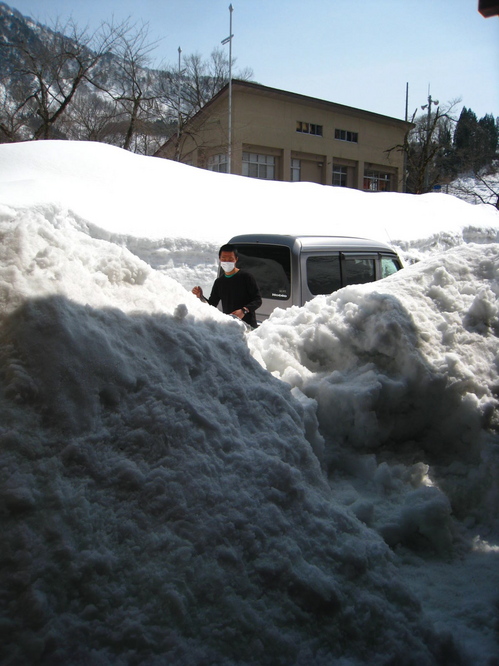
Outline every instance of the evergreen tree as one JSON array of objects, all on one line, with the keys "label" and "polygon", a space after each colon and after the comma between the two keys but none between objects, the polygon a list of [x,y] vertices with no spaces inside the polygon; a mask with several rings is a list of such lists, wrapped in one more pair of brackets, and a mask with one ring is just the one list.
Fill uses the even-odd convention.
[{"label": "evergreen tree", "polygon": [[478,121],[475,113],[470,109],[463,107],[455,129],[454,136],[455,166],[458,173],[463,173],[473,169],[474,165],[474,158],[476,151],[476,146]]},{"label": "evergreen tree", "polygon": [[495,158],[498,144],[498,128],[492,114],[487,114],[479,120],[476,133],[476,147],[473,166],[476,173],[483,168],[490,165]]},{"label": "evergreen tree", "polygon": [[471,109],[463,108],[457,124],[454,135],[454,149],[455,155],[454,159],[457,173],[461,174],[470,171],[476,173],[485,167],[490,165],[495,158],[499,139],[498,127],[492,114],[487,114],[479,120]]}]

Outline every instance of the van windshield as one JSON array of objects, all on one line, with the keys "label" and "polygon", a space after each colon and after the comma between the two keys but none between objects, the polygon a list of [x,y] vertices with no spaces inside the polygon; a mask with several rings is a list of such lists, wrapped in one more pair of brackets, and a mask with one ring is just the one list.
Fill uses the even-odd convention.
[{"label": "van windshield", "polygon": [[401,266],[398,258],[390,256],[381,256],[381,274],[382,278],[387,277],[400,270]]},{"label": "van windshield", "polygon": [[238,262],[238,267],[252,273],[256,280],[259,287],[262,298],[281,300],[286,300],[290,298],[291,262],[290,249],[284,246],[259,244],[236,245],[239,257]]}]

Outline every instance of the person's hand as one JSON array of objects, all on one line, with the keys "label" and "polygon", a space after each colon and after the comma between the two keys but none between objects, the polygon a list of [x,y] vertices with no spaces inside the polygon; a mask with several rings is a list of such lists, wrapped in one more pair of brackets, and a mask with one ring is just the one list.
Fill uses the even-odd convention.
[{"label": "person's hand", "polygon": [[200,286],[196,286],[192,289],[192,293],[198,298],[202,298],[203,294],[203,292]]},{"label": "person's hand", "polygon": [[243,318],[245,315],[246,314],[244,310],[240,309],[233,311],[231,314],[239,318],[239,319],[243,319]]}]

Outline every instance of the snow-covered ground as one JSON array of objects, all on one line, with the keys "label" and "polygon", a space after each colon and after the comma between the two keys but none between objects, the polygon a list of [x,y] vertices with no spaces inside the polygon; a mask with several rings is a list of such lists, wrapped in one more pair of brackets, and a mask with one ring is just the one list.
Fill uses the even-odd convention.
[{"label": "snow-covered ground", "polygon": [[[474,206],[448,195],[371,194],[307,184],[271,183],[211,173],[93,143],[40,142],[0,146],[0,431],[2,546],[0,550],[1,662],[7,664],[322,664],[496,664],[499,656],[499,450],[497,402],[499,387],[499,213],[490,206]],[[208,289],[215,274],[217,247],[239,232],[309,233],[358,235],[393,242],[409,267],[380,283],[349,287],[299,308],[278,311],[257,330],[246,334],[237,323],[192,297],[189,288],[198,283]]]}]

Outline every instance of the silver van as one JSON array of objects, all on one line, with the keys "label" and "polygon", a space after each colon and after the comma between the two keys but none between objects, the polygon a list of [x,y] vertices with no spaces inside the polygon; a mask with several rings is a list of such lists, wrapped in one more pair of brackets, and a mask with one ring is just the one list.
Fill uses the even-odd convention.
[{"label": "silver van", "polygon": [[295,305],[301,306],[318,294],[329,294],[347,285],[371,282],[389,276],[402,268],[402,263],[394,250],[384,243],[361,238],[329,236],[301,236],[261,234],[235,235],[229,242],[237,247],[239,256],[238,267],[247,270],[253,274],[259,286],[262,298],[262,305],[256,312],[258,324],[267,319],[276,307],[285,308]]}]

